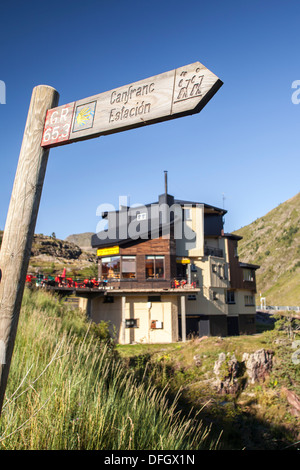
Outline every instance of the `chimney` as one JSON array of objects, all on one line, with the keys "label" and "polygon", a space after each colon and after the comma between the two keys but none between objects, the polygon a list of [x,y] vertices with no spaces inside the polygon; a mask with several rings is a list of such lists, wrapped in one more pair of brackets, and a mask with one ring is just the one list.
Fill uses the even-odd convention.
[{"label": "chimney", "polygon": [[165,191],[163,194],[159,196],[159,204],[167,204],[171,207],[174,203],[174,197],[168,194],[168,186],[167,171],[164,171],[165,187]]},{"label": "chimney", "polygon": [[165,182],[165,193],[166,197],[168,193],[168,184],[167,173],[169,172],[165,171],[164,170]]}]

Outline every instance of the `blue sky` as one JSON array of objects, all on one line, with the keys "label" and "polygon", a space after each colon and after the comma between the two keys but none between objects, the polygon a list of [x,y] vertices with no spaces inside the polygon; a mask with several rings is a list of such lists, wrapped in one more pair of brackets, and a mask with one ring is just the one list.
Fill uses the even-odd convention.
[{"label": "blue sky", "polygon": [[299,42],[300,3],[296,1],[254,0],[217,0],[213,2],[198,0],[165,0],[56,1],[46,2],[13,0],[0,7],[0,79],[6,83],[6,104],[0,104],[0,229],[4,229],[32,88],[40,83],[52,86],[60,92],[61,105],[118,87],[195,62],[200,61],[223,81],[224,85],[200,113],[192,116],[52,149],[50,153],[37,224],[35,232],[64,238],[70,234],[95,230],[99,219],[96,215],[97,206],[106,202],[118,206],[118,196],[130,196],[130,204],[154,202],[164,189],[164,170],[168,171],[169,192],[177,198],[198,201],[222,207],[224,201],[226,210],[225,231],[232,231],[251,222],[299,192],[299,168],[300,105],[292,104],[292,82],[300,79]]}]

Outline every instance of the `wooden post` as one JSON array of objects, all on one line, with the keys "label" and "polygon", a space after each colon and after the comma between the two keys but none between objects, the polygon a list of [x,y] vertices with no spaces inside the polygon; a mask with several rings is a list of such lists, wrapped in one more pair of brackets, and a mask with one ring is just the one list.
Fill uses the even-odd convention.
[{"label": "wooden post", "polygon": [[181,316],[182,334],[182,341],[185,342],[186,342],[186,299],[185,295],[182,295],[181,298]]},{"label": "wooden post", "polygon": [[42,85],[34,88],[32,94],[13,188],[5,226],[0,254],[0,267],[2,274],[0,286],[0,341],[2,352],[2,358],[0,366],[0,415],[1,413],[5,392],[14,345],[25,283],[40,200],[48,158],[49,151],[41,147],[42,137],[47,110],[58,105],[59,93],[51,87]]}]

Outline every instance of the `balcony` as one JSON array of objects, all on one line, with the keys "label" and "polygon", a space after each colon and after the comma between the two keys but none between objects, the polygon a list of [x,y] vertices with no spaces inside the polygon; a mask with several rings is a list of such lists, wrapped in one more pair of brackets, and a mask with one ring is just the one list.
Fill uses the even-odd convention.
[{"label": "balcony", "polygon": [[209,246],[205,246],[204,249],[204,255],[207,256],[213,256],[223,258],[223,250],[215,247]]},{"label": "balcony", "polygon": [[243,288],[247,290],[249,290],[255,292],[256,292],[256,283],[255,279],[253,280],[243,280]]},{"label": "balcony", "polygon": [[133,290],[131,291],[140,290],[178,290],[176,289],[184,290],[188,290],[199,289],[199,284],[197,280],[191,283],[188,283],[187,279],[180,277],[181,278],[165,279],[152,279],[136,280],[138,279],[130,280],[131,279],[125,280],[111,280],[107,282],[101,282],[99,288],[107,290]]},{"label": "balcony", "polygon": [[[88,293],[92,294],[124,291],[129,292],[148,292],[152,291],[169,292],[178,292],[178,290],[191,291],[199,291],[199,284],[198,279],[191,283],[189,283],[186,277],[178,277],[170,279],[161,278],[153,279],[154,278],[144,279],[129,278],[127,279],[111,278],[108,280],[84,279],[78,279],[74,280],[70,278],[64,278],[60,277],[55,279],[54,278],[41,275],[41,278],[37,284],[36,278],[28,279],[26,281],[28,287],[32,287],[34,286],[41,287],[68,295],[74,293],[79,294],[77,295]],[[33,276],[27,276],[27,278],[31,277]]]}]

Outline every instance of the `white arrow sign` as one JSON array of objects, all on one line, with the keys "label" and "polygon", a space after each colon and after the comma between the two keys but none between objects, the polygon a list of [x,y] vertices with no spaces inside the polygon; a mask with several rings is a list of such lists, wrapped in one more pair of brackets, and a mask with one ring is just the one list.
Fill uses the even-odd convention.
[{"label": "white arrow sign", "polygon": [[198,62],[115,89],[49,110],[47,113],[41,146],[50,148],[56,146],[122,131],[197,113],[202,109],[223,84],[219,78],[199,62]]}]

